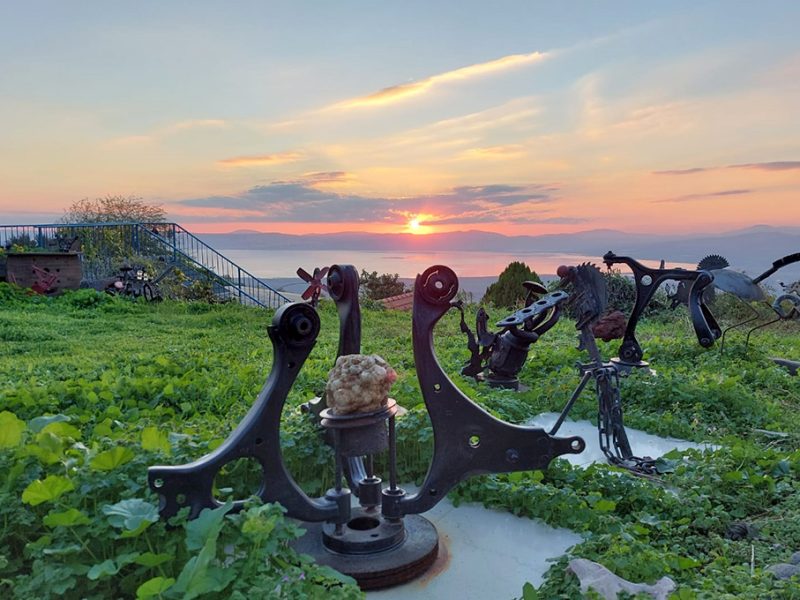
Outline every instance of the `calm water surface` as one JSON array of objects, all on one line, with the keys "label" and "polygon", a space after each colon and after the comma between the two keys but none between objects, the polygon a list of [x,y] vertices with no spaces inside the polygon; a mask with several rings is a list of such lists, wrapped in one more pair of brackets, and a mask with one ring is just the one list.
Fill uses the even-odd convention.
[{"label": "calm water surface", "polygon": [[[344,250],[322,251],[316,250],[310,251],[240,250],[219,248],[223,254],[255,275],[264,278],[294,277],[298,266],[312,272],[314,267],[329,266],[333,264],[352,264],[359,270],[376,271],[380,273],[396,273],[405,278],[412,278],[430,266],[437,264],[449,266],[461,277],[496,277],[511,261],[522,261],[540,275],[553,275],[560,264],[577,264],[583,262],[592,262],[602,267],[600,256],[588,256],[569,254],[547,253],[512,254],[471,251],[414,253],[374,251],[348,251]],[[672,263],[668,267],[678,267],[695,268],[692,264]],[[658,261],[644,261],[644,265],[658,267]],[[623,272],[627,271],[623,264]]]}]

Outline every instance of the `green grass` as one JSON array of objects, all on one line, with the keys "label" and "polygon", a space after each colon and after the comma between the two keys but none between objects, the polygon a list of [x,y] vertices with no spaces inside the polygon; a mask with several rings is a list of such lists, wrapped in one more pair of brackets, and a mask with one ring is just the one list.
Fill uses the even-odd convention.
[{"label": "green grass", "polygon": [[[248,410],[271,368],[271,348],[266,333],[271,313],[241,306],[188,303],[141,304],[83,291],[54,299],[31,298],[0,284],[0,473],[8,474],[0,483],[0,589],[15,598],[212,597],[359,597],[356,587],[295,555],[286,544],[297,532],[276,507],[255,505],[238,516],[210,513],[203,524],[178,519],[171,528],[153,518],[157,499],[145,485],[147,466],[191,462],[220,443]],[[800,378],[792,378],[768,359],[774,355],[800,359],[800,331],[794,323],[756,333],[746,355],[741,334],[732,338],[725,355],[698,347],[686,317],[681,312],[642,323],[637,335],[658,377],[635,375],[622,382],[627,425],[651,432],[721,445],[715,453],[674,453],[663,463],[669,472],[654,483],[601,464],[582,471],[556,460],[547,471],[475,478],[460,485],[451,496],[457,500],[478,501],[584,533],[585,539],[571,554],[597,560],[627,579],[653,581],[667,574],[679,583],[679,598],[798,598],[798,582],[777,582],[762,569],[800,549]],[[525,393],[491,390],[455,375],[468,356],[455,312],[441,321],[435,336],[439,360],[462,390],[497,416],[520,423],[541,412],[560,410],[578,379],[574,365],[580,357],[572,324],[562,322],[535,345],[521,378],[531,389]],[[410,314],[363,309],[362,352],[382,354],[400,373],[392,394],[410,412],[399,421],[399,469],[403,480],[420,480],[431,453],[432,437],[414,372]],[[337,348],[338,320],[333,305],[322,303],[322,332],[290,395],[284,415],[282,439],[288,468],[308,493],[318,495],[331,484],[332,456],[298,406],[321,392]],[[576,598],[577,580],[563,572],[566,558],[553,565],[538,593],[541,598]],[[734,522],[747,522],[760,531],[754,539],[730,541],[724,532]],[[574,407],[572,418],[596,418],[596,401],[588,391]],[[618,342],[599,343],[604,356],[614,355]],[[768,437],[756,430],[784,431],[786,437]],[[228,570],[217,568],[220,560],[229,560]],[[127,515],[124,523],[108,512]]]}]

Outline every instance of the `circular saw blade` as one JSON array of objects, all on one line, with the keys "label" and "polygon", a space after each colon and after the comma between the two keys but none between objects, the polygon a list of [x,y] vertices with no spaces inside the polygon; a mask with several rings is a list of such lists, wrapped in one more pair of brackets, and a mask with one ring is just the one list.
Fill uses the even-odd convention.
[{"label": "circular saw blade", "polygon": [[730,265],[727,259],[717,254],[712,254],[703,258],[697,265],[698,270],[714,270],[723,269],[729,267]]}]

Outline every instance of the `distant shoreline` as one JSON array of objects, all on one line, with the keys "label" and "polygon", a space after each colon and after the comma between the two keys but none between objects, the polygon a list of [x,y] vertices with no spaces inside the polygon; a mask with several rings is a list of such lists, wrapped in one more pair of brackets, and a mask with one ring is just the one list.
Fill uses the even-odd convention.
[{"label": "distant shoreline", "polygon": [[[480,301],[489,286],[498,280],[498,276],[484,276],[482,277],[459,277],[459,290],[472,295],[471,300],[475,302]],[[308,285],[297,277],[281,277],[279,278],[261,278],[262,281],[277,291],[290,294],[301,294]],[[403,282],[407,287],[411,288],[414,282],[414,278],[406,278],[402,277],[398,279]],[[554,274],[544,274],[539,276],[546,283],[556,278]]]}]

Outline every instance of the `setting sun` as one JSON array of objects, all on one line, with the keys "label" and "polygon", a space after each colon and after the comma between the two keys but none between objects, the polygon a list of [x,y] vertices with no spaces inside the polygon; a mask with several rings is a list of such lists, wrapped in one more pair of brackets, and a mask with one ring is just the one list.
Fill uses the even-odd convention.
[{"label": "setting sun", "polygon": [[429,215],[419,214],[409,219],[405,227],[405,232],[418,235],[426,234],[433,232],[432,227],[424,224]]}]

